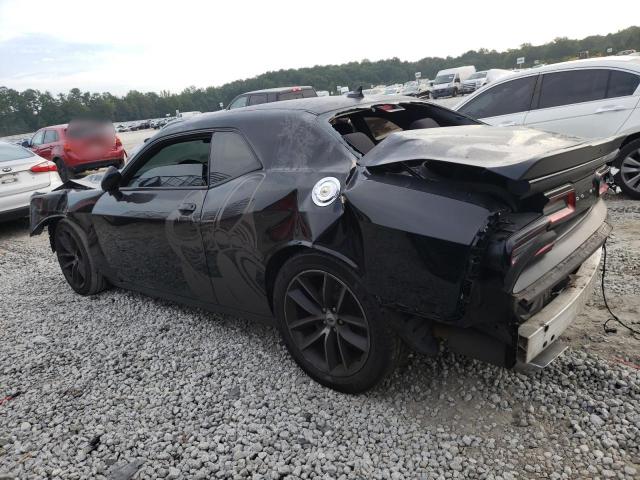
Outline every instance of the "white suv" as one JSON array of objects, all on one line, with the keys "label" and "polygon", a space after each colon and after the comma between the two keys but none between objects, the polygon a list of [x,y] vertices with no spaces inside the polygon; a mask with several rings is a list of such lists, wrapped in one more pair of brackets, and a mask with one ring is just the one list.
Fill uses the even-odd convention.
[{"label": "white suv", "polygon": [[640,56],[616,56],[559,63],[521,72],[497,81],[472,95],[453,108],[458,111],[493,125],[501,126],[524,125],[543,130],[588,138],[605,137],[615,135],[626,136],[619,155],[613,163],[616,183],[629,195],[640,200]]}]

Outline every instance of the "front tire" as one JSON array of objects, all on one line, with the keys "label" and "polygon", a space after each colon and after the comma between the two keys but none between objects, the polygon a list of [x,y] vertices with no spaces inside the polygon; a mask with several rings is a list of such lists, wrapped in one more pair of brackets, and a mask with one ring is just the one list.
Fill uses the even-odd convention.
[{"label": "front tire", "polygon": [[612,164],[620,170],[614,176],[615,183],[622,189],[622,191],[633,199],[640,199],[640,138],[629,143],[622,148],[617,158]]},{"label": "front tire", "polygon": [[368,293],[356,272],[345,264],[327,255],[311,253],[293,256],[279,271],[274,288],[274,306],[281,334],[290,353],[301,368],[316,381],[326,386],[345,393],[358,393],[370,389],[393,371],[401,355],[402,349],[401,341],[386,322],[382,312],[374,298]]},{"label": "front tire", "polygon": [[74,291],[81,295],[93,295],[105,289],[108,284],[97,268],[95,260],[92,256],[89,248],[87,236],[83,230],[73,222],[67,219],[63,219],[57,223],[54,233],[54,243],[59,264],[65,278]]}]

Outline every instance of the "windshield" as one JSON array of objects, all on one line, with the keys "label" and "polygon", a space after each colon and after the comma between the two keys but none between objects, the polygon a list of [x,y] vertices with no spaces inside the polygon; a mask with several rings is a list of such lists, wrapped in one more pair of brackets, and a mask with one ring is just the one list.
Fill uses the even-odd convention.
[{"label": "windshield", "polygon": [[434,82],[435,84],[439,84],[448,83],[452,82],[454,78],[454,74],[444,74],[446,75],[441,75],[437,76]]},{"label": "windshield", "polygon": [[0,142],[0,162],[12,161],[13,160],[28,158],[34,156],[32,152],[20,146]]},{"label": "windshield", "polygon": [[487,72],[477,72],[475,73],[468,78],[470,79],[479,79],[484,78],[487,76]]}]

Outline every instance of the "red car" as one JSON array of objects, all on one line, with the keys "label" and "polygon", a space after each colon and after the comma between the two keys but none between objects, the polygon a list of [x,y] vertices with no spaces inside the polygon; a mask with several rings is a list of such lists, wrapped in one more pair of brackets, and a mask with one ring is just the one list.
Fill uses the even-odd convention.
[{"label": "red car", "polygon": [[111,166],[120,168],[124,165],[125,151],[120,140],[116,135],[114,127],[111,123],[78,121],[65,124],[46,127],[37,131],[30,140],[23,142],[23,146],[31,149],[38,155],[56,163],[61,178],[65,181],[82,171]]}]

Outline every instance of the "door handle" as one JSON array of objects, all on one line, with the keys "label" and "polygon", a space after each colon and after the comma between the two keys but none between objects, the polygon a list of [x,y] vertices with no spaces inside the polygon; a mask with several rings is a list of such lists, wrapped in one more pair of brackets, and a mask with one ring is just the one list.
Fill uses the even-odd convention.
[{"label": "door handle", "polygon": [[597,109],[596,109],[595,113],[601,113],[619,111],[624,110],[624,107],[619,105],[612,105],[608,106],[604,106]]},{"label": "door handle", "polygon": [[516,122],[514,121],[506,121],[498,124],[497,126],[502,127],[511,126],[515,126],[516,124]]},{"label": "door handle", "polygon": [[195,211],[197,207],[195,203],[187,202],[182,204],[178,207],[178,209],[181,213],[186,214],[191,213]]}]

